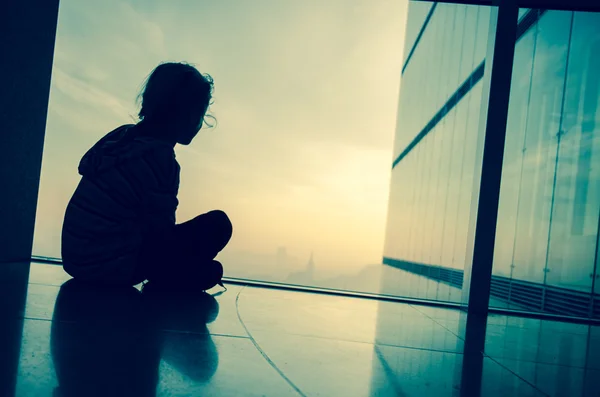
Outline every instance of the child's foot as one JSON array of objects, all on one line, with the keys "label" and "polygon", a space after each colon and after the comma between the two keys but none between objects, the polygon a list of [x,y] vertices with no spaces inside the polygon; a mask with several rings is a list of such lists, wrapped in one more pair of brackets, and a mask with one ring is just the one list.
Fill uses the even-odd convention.
[{"label": "child's foot", "polygon": [[213,260],[209,262],[200,265],[201,270],[201,275],[198,280],[198,284],[201,290],[205,291],[210,289],[218,285],[223,286],[222,282],[223,272],[223,266],[219,261]]},{"label": "child's foot", "polygon": [[223,267],[220,262],[213,260],[188,267],[182,272],[158,279],[149,280],[144,286],[144,290],[150,284],[152,289],[167,291],[178,294],[186,294],[205,291],[210,289],[218,285],[222,285]]}]

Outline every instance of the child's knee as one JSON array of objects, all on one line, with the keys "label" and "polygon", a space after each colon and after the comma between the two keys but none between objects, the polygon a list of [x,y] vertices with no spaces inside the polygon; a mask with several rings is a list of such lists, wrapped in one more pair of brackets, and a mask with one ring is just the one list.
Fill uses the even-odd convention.
[{"label": "child's knee", "polygon": [[214,210],[206,214],[211,217],[216,229],[218,229],[223,239],[228,242],[232,235],[233,230],[233,226],[231,220],[225,212],[221,210]]}]

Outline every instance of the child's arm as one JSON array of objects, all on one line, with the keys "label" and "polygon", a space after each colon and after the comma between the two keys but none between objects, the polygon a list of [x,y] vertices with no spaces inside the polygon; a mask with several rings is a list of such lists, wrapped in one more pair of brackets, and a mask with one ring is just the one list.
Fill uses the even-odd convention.
[{"label": "child's arm", "polygon": [[174,156],[172,148],[160,146],[143,154],[139,160],[139,179],[143,186],[141,190],[141,206],[140,210],[143,232],[148,233],[161,233],[166,230],[170,230],[175,224],[176,220],[175,215],[178,204],[177,196],[180,177],[180,168]]}]

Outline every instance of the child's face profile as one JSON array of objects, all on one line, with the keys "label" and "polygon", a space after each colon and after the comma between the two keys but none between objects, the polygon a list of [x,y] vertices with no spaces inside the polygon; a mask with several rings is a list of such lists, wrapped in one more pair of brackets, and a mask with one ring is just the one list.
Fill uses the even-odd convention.
[{"label": "child's face profile", "polygon": [[178,136],[177,143],[184,145],[189,145],[196,136],[202,127],[204,118],[204,114],[198,115],[197,114],[191,116],[188,123],[184,128],[180,129]]}]

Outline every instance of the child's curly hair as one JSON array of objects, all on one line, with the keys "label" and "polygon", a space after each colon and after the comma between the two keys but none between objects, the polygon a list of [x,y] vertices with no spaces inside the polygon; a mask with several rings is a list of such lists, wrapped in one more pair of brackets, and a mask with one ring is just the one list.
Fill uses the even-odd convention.
[{"label": "child's curly hair", "polygon": [[192,65],[179,62],[169,62],[158,65],[152,72],[144,84],[142,90],[137,98],[141,105],[138,115],[140,120],[146,120],[154,122],[168,122],[197,111],[202,112],[204,123],[210,127],[215,124],[209,124],[204,120],[208,117],[215,121],[212,115],[206,115],[209,107],[212,103],[213,83],[212,77],[207,74],[202,74]]}]

